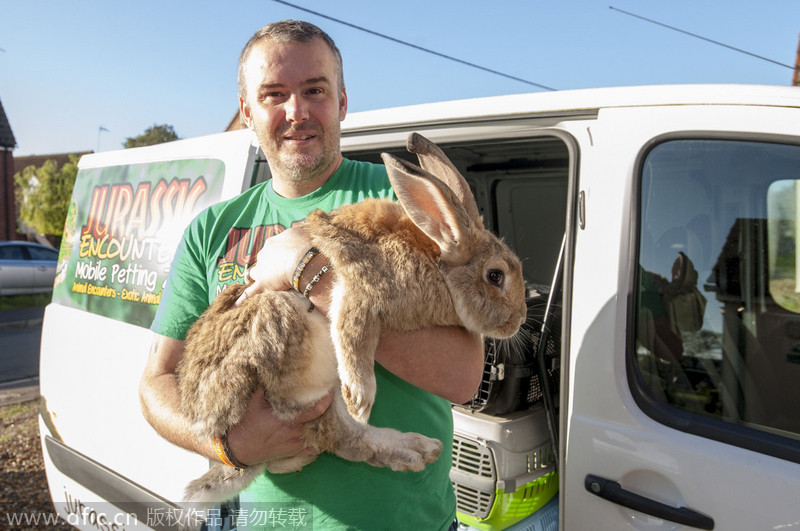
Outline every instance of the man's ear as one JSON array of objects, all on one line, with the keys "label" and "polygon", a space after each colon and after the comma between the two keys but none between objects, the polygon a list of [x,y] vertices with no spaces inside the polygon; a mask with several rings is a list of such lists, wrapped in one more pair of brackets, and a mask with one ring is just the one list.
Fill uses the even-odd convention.
[{"label": "man's ear", "polygon": [[240,118],[245,125],[249,128],[252,129],[251,121],[251,117],[250,110],[247,104],[241,96],[238,97],[239,105]]},{"label": "man's ear", "polygon": [[347,89],[343,88],[341,94],[339,104],[340,121],[344,121],[347,111],[347,95],[346,90]]}]

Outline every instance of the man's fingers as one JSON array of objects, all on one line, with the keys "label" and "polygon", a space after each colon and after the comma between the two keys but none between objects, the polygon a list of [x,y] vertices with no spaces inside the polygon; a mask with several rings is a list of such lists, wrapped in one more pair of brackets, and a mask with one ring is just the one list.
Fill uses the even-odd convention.
[{"label": "man's fingers", "polygon": [[250,298],[265,290],[265,288],[256,282],[247,287],[240,295],[234,304],[234,307],[238,307],[248,298]]},{"label": "man's fingers", "polygon": [[249,292],[249,288],[246,288],[240,295],[237,299],[234,304],[234,308],[239,306],[251,295]]},{"label": "man's fingers", "polygon": [[298,456],[307,456],[318,455],[322,453],[322,451],[313,447],[306,447],[300,452],[299,452]]}]

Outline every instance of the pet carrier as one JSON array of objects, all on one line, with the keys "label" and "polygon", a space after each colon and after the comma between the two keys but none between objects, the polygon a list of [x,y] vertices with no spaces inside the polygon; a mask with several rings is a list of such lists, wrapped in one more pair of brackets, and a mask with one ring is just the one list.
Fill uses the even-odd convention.
[{"label": "pet carrier", "polygon": [[512,413],[505,416],[490,416],[460,407],[453,407],[454,432],[453,463],[450,476],[456,494],[458,518],[462,523],[484,531],[502,530],[524,519],[546,504],[558,492],[558,480],[553,460],[554,454],[548,429],[544,407],[540,405],[529,410]]},{"label": "pet carrier", "polygon": [[[541,326],[544,321],[548,290],[546,287],[533,291],[534,295],[528,298],[528,319],[518,336],[507,340],[485,339],[485,360],[483,377],[479,389],[466,406],[471,410],[490,415],[501,415],[529,408],[543,399],[544,390],[537,365],[536,354],[542,332]],[[559,379],[560,307],[550,308],[544,353],[544,360],[551,392],[557,394]]]}]

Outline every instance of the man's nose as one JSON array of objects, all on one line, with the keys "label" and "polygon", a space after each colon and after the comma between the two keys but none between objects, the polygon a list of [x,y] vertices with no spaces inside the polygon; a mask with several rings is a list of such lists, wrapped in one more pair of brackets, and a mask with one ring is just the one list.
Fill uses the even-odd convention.
[{"label": "man's nose", "polygon": [[290,122],[302,122],[307,120],[309,116],[308,113],[308,106],[301,96],[293,93],[286,102],[285,107],[286,120]]}]

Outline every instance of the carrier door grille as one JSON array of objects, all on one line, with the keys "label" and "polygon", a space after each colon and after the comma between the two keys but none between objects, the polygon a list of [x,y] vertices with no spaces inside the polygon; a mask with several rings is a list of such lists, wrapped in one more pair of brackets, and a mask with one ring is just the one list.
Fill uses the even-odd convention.
[{"label": "carrier door grille", "polygon": [[494,493],[483,492],[460,484],[454,483],[453,485],[457,501],[457,508],[458,512],[478,518],[487,518],[493,505],[495,496]]},{"label": "carrier door grille", "polygon": [[487,518],[494,502],[497,476],[493,457],[491,451],[488,447],[468,438],[455,434],[453,446],[453,467],[458,473],[451,475],[457,500],[457,507],[459,512],[479,518]]},{"label": "carrier door grille", "polygon": [[457,434],[454,435],[453,452],[453,467],[464,472],[486,478],[496,478],[496,474],[493,459],[489,448],[470,439],[462,437]]}]

